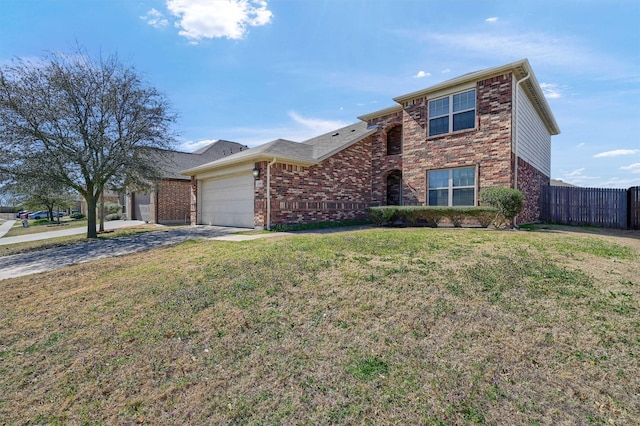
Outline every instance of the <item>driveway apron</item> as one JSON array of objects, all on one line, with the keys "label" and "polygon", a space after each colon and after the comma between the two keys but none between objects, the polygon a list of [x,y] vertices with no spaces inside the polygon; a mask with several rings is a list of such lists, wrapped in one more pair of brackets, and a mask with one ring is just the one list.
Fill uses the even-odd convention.
[{"label": "driveway apron", "polygon": [[238,228],[207,226],[193,226],[195,227],[171,228],[165,230],[149,232],[118,238],[98,240],[66,246],[21,254],[0,257],[0,280],[28,275],[57,269],[77,264],[109,257],[124,255],[153,249],[159,247],[179,243],[189,239],[211,239],[224,236],[228,236],[248,229]]}]

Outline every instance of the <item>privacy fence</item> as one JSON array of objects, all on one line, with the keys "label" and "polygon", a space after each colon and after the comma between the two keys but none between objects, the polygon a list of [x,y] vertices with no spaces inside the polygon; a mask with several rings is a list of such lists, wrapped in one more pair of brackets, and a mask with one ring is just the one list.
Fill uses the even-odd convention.
[{"label": "privacy fence", "polygon": [[542,220],[548,222],[573,225],[586,225],[611,228],[632,229],[636,230],[640,229],[640,187],[633,187],[628,189],[584,188],[547,186],[543,189],[541,212]]}]

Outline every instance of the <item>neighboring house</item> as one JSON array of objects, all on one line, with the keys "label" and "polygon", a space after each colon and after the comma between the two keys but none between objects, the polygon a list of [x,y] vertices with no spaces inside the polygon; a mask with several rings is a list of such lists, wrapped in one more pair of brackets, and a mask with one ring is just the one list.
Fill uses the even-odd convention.
[{"label": "neighboring house", "polygon": [[300,143],[280,139],[210,163],[184,170],[183,174],[190,176],[193,189],[191,223],[263,228],[274,225],[364,219],[366,207],[384,205],[432,205],[475,206],[479,204],[478,194],[481,189],[494,186],[516,187],[525,193],[525,207],[518,219],[518,223],[539,221],[541,188],[550,182],[551,136],[559,133],[558,126],[526,58],[514,63],[470,73],[416,92],[394,98],[397,105],[359,117],[360,122]]},{"label": "neighboring house", "polygon": [[133,220],[143,220],[150,223],[169,224],[181,224],[190,223],[191,187],[191,180],[178,172],[182,170],[214,161],[248,149],[247,146],[234,142],[220,140],[210,144],[199,150],[192,153],[169,151],[160,166],[163,171],[163,177],[157,184],[155,190],[150,192],[126,192],[126,206],[127,218]]},{"label": "neighboring house", "polygon": [[577,186],[563,181],[559,179],[550,179],[550,186],[554,186],[571,187],[575,187]]}]

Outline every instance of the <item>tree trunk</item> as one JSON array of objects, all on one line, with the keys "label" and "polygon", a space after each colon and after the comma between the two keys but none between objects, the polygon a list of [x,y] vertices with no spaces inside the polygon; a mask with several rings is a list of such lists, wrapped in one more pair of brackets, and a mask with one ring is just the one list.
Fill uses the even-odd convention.
[{"label": "tree trunk", "polygon": [[93,195],[89,197],[85,197],[87,204],[87,238],[97,238],[96,223],[96,216],[97,200]]},{"label": "tree trunk", "polygon": [[100,220],[99,227],[99,231],[100,233],[104,233],[105,229],[104,228],[104,211],[105,213],[104,206],[104,197],[102,192],[100,195],[100,212],[99,216]]}]

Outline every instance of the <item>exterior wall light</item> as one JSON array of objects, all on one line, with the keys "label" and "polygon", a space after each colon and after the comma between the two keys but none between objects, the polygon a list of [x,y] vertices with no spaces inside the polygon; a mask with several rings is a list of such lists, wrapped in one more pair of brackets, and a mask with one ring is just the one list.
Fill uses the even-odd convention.
[{"label": "exterior wall light", "polygon": [[260,175],[260,169],[256,166],[255,166],[252,171],[252,174],[255,179],[258,179]]}]

